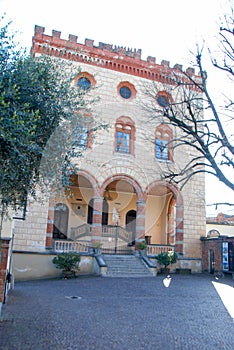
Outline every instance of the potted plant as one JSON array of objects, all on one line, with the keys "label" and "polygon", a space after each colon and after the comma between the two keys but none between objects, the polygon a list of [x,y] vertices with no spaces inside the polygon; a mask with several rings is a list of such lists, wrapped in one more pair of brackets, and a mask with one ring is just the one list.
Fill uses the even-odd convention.
[{"label": "potted plant", "polygon": [[167,251],[169,252],[164,252],[158,255],[156,258],[158,260],[159,264],[163,266],[163,268],[161,270],[162,273],[164,273],[168,274],[170,272],[169,265],[173,264],[177,262],[178,256],[176,252],[172,251]]},{"label": "potted plant", "polygon": [[101,252],[102,243],[100,242],[94,242],[94,244],[93,245],[95,254],[100,254]]},{"label": "potted plant", "polygon": [[139,252],[140,255],[146,254],[145,253],[147,246],[146,242],[143,240],[143,241],[136,243],[136,247]]},{"label": "potted plant", "polygon": [[55,267],[62,270],[62,273],[65,279],[73,277],[75,277],[76,273],[79,269],[79,265],[81,258],[80,254],[72,252],[68,253],[62,253],[53,258],[52,262],[57,266]]}]

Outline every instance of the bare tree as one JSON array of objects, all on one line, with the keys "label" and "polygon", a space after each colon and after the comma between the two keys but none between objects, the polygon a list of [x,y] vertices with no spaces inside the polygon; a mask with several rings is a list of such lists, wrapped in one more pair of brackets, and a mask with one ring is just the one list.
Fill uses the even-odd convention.
[{"label": "bare tree", "polygon": [[[234,168],[234,135],[233,128],[234,96],[232,96],[232,89],[229,88],[226,95],[221,91],[219,98],[212,97],[213,87],[209,85],[209,74],[204,68],[204,48],[197,46],[197,50],[194,56],[194,65],[199,71],[199,75],[194,74],[195,68],[188,69],[184,71],[179,66],[170,78],[170,83],[163,87],[172,98],[164,98],[161,103],[157,103],[158,85],[151,86],[146,88],[146,93],[151,99],[152,103],[145,103],[145,107],[153,119],[172,126],[176,130],[175,134],[170,142],[166,147],[170,147],[174,149],[180,147],[187,147],[189,150],[189,155],[182,167],[169,163],[163,172],[163,177],[183,187],[190,178],[199,173],[209,173],[215,177],[230,189],[234,190],[233,172]],[[223,21],[224,25],[220,26],[218,41],[218,51],[214,55],[212,50],[208,50],[212,68],[219,72],[220,77],[224,76],[228,81],[229,87],[232,87],[234,72],[234,21],[233,8],[232,5],[230,15],[225,15]],[[221,81],[217,81],[217,88]]]}]

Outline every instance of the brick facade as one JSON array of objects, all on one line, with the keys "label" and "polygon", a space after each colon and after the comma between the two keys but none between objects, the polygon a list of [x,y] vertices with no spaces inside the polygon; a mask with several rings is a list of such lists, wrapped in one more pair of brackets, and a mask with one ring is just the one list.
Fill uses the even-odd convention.
[{"label": "brick facade", "polygon": [[[220,271],[230,272],[234,273],[234,237],[221,236],[212,238],[203,237],[201,238],[202,248],[202,271],[212,273],[216,271]],[[228,243],[229,247],[228,255],[229,263],[229,268],[225,271],[223,268],[223,251],[222,247],[224,242]]]},{"label": "brick facade", "polygon": [[[167,169],[167,162],[156,160],[154,140],[157,128],[160,124],[160,120],[150,120],[141,106],[141,101],[147,102],[144,89],[147,84],[155,82],[160,91],[174,85],[174,74],[180,72],[181,66],[177,64],[171,68],[169,62],[165,59],[158,65],[154,57],[148,56],[147,60],[141,60],[141,50],[133,50],[102,43],[95,47],[93,40],[85,40],[84,44],[77,43],[77,35],[69,35],[68,40],[62,39],[60,31],[52,31],[52,35],[46,35],[43,27],[36,26],[32,46],[32,55],[37,56],[45,54],[71,61],[75,67],[81,68],[81,77],[87,77],[96,88],[89,93],[94,97],[99,97],[100,102],[95,104],[95,116],[108,124],[108,129],[97,130],[94,138],[85,151],[83,159],[77,159],[77,185],[74,189],[74,199],[65,200],[64,204],[69,211],[69,215],[66,235],[70,238],[70,230],[88,223],[89,206],[92,200],[92,233],[94,242],[101,239],[103,202],[107,197],[108,211],[108,224],[113,225],[113,215],[114,209],[118,210],[120,227],[127,227],[131,225],[132,215],[136,215],[135,222],[135,238],[141,240],[146,236],[150,237],[152,244],[170,244],[175,246],[177,251],[183,259],[183,263],[196,265],[195,271],[200,271],[201,249],[200,237],[205,234],[205,203],[200,199],[204,197],[205,187],[204,175],[198,175],[186,184],[181,191],[177,186],[162,180],[161,172]],[[52,248],[55,213],[55,207],[61,199],[52,196],[44,205],[32,203],[28,209],[26,221],[15,227],[15,240],[14,249],[18,251],[44,251]],[[117,129],[121,130],[122,125],[130,134],[130,152],[127,154],[116,149],[117,139]],[[189,156],[189,150],[185,146],[183,150],[170,152],[168,161],[183,168]],[[126,99],[121,96],[120,91],[122,87],[131,88],[132,92],[131,98]],[[197,81],[201,78],[190,67],[185,71]],[[169,135],[177,132],[173,126],[168,133],[166,127],[163,131]],[[80,80],[78,75],[74,79],[75,85]],[[197,258],[197,265],[193,263]]]}]

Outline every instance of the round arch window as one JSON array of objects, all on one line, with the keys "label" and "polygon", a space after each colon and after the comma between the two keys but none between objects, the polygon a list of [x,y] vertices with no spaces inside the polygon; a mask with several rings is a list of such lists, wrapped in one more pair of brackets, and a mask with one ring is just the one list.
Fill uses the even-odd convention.
[{"label": "round arch window", "polygon": [[80,77],[82,78],[79,78],[77,83],[78,87],[79,87],[85,91],[89,90],[91,86],[91,82],[88,78],[84,77]]},{"label": "round arch window", "polygon": [[122,97],[126,99],[132,98],[131,97],[132,93],[129,87],[126,86],[122,86],[119,91],[121,96]]},{"label": "round arch window", "polygon": [[157,102],[160,106],[164,108],[167,107],[172,100],[171,96],[166,92],[165,91],[161,91],[160,93],[159,91],[156,97]]},{"label": "round arch window", "polygon": [[121,81],[117,87],[118,94],[124,99],[127,100],[132,100],[136,95],[136,90],[133,84],[132,84],[127,81]]}]

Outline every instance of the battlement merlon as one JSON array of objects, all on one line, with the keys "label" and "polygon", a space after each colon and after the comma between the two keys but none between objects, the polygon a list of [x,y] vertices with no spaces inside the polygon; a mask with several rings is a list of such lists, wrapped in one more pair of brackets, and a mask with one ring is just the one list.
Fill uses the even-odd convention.
[{"label": "battlement merlon", "polygon": [[[98,46],[94,46],[94,40],[86,39],[84,44],[78,43],[78,36],[69,33],[68,40],[61,38],[61,32],[56,30],[52,30],[52,36],[44,34],[46,28],[35,24],[35,30],[33,40],[33,46],[32,51],[34,54],[37,50],[35,43],[45,44],[55,48],[61,52],[61,50],[66,51],[73,50],[78,52],[82,51],[91,53],[96,56],[101,58],[105,56],[106,57],[108,52],[110,54],[110,58],[115,59],[119,59],[123,62],[125,59],[129,64],[132,59],[133,64],[141,68],[139,69],[146,68],[152,70],[156,69],[158,71],[165,74],[169,74],[173,71],[181,72],[183,68],[181,64],[175,64],[174,67],[170,67],[170,62],[166,60],[162,60],[160,64],[156,64],[156,58],[152,56],[148,56],[146,61],[141,59],[141,49],[132,49],[124,47],[117,46],[100,42]],[[193,77],[198,81],[200,80],[200,75],[195,75],[195,69],[189,66],[186,70],[187,74]]]}]

